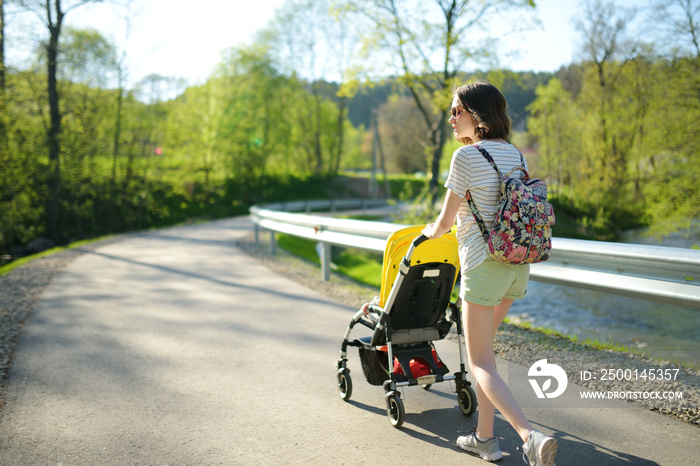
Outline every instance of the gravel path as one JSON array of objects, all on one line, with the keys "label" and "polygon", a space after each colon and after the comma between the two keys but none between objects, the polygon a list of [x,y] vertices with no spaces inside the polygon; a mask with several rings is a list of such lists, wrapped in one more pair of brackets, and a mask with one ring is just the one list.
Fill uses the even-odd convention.
[{"label": "gravel path", "polygon": [[[597,350],[591,347],[562,338],[503,324],[498,332],[495,344],[495,350],[499,358],[519,364],[528,365],[534,360],[548,358],[565,353],[569,356],[565,363],[560,364],[570,377],[570,382],[582,385],[592,390],[610,390],[609,385],[599,380],[584,382],[572,379],[572,375],[596,367],[603,367],[645,370],[654,369],[677,369],[678,365],[653,360],[637,355]],[[72,261],[85,252],[121,238],[116,237],[71,250],[66,250],[28,263],[15,269],[10,273],[0,277],[0,411],[3,403],[8,374],[13,352],[23,325],[47,285]],[[378,290],[334,275],[328,283],[321,280],[319,268],[292,256],[279,248],[276,257],[269,256],[266,240],[262,240],[258,246],[251,235],[239,243],[242,249],[275,271],[303,285],[351,306],[358,307],[376,295]],[[644,391],[683,391],[683,399],[637,399],[628,401],[700,427],[700,372],[681,367],[675,380],[662,383],[658,381],[615,381],[615,390]]]}]

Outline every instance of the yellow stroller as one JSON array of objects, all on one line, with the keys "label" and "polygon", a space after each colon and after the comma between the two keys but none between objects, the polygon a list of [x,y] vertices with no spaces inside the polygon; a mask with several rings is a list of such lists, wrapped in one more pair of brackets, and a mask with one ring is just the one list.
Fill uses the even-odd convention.
[{"label": "yellow stroller", "polygon": [[[462,413],[470,417],[476,410],[476,396],[466,376],[462,337],[463,333],[459,315],[461,300],[451,304],[451,296],[459,270],[458,244],[454,233],[430,240],[421,234],[422,225],[400,229],[389,237],[384,254],[381,289],[378,301],[369,305],[367,316],[361,308],[353,317],[345,333],[336,367],[339,395],[347,402],[352,395],[352,383],[347,363],[347,346],[358,347],[363,373],[370,384],[384,386],[388,418],[393,426],[399,428],[405,420],[405,411],[398,387],[421,385],[426,390],[434,383],[455,380],[458,405]],[[457,329],[460,352],[460,371],[452,375],[436,353],[433,341],[445,338],[454,323]],[[358,323],[372,330],[373,336],[350,340],[350,334],[354,326]]]}]

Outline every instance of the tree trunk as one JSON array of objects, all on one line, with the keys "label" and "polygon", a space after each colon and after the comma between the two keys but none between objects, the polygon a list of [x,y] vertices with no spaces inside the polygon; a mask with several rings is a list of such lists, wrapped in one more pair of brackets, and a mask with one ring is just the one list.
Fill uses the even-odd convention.
[{"label": "tree trunk", "polygon": [[383,175],[384,184],[385,192],[385,198],[392,198],[390,183],[388,179],[388,174],[386,168],[385,162],[385,158],[378,129],[378,119],[376,119],[375,123],[377,130],[375,135],[379,156],[380,161],[380,165]]},{"label": "tree trunk", "polygon": [[321,117],[322,119],[321,110],[322,112],[321,103],[321,97],[319,94],[317,82],[313,84],[313,94],[315,102],[316,115],[314,133],[314,144],[315,164],[316,162],[315,171],[316,174],[321,174],[323,169],[323,159],[321,143]]},{"label": "tree trunk", "polygon": [[138,142],[137,137],[138,136],[134,135],[129,145],[124,178],[122,181],[121,197],[122,199],[122,206],[126,206],[128,202],[128,198],[129,190],[131,182],[133,175],[133,167],[132,169],[133,162],[137,148]]},{"label": "tree trunk", "polygon": [[4,42],[5,18],[4,9],[4,0],[0,0],[0,94],[0,98],[4,97],[4,93],[6,85],[5,80],[5,66],[4,53],[5,49]]},{"label": "tree trunk", "polygon": [[[13,197],[8,181],[8,174],[10,170],[10,159],[9,146],[7,138],[5,93],[6,85],[5,79],[4,40],[5,21],[4,8],[4,0],[0,0],[0,202],[4,203],[12,201]],[[2,241],[0,244],[0,252],[4,249],[9,250],[13,245],[13,235],[11,229],[7,224],[6,215],[0,215],[0,230]],[[3,211],[6,207],[0,204]]]},{"label": "tree trunk", "polygon": [[50,116],[50,123],[47,136],[49,163],[48,186],[49,196],[47,204],[47,235],[56,241],[62,240],[59,229],[60,211],[60,185],[61,181],[60,158],[60,147],[61,117],[59,109],[59,97],[57,87],[57,63],[59,47],[59,39],[64,14],[61,9],[60,0],[55,0],[55,22],[53,21],[50,2],[46,3],[49,34],[49,41],[47,47],[47,55],[48,71],[47,86]]},{"label": "tree trunk", "polygon": [[347,98],[343,96],[340,98],[338,120],[337,135],[338,137],[334,160],[332,164],[331,169],[332,175],[336,175],[339,171],[340,163],[342,157],[344,141],[344,128],[345,110]]},{"label": "tree trunk", "polygon": [[0,165],[2,172],[2,176],[0,189],[7,188],[7,175],[9,168],[9,160],[10,156],[8,148],[6,117],[6,98],[5,53],[4,37],[5,23],[4,0],[0,0]]},{"label": "tree trunk", "polygon": [[445,123],[447,112],[440,112],[440,119],[435,130],[433,131],[431,139],[433,150],[431,169],[431,177],[429,185],[432,201],[434,204],[438,198],[438,186],[440,162],[447,135]]},{"label": "tree trunk", "polygon": [[117,99],[117,109],[112,159],[112,166],[110,184],[110,209],[113,213],[109,216],[110,220],[109,231],[112,232],[114,228],[114,222],[116,218],[116,195],[117,183],[116,179],[117,161],[120,148],[121,128],[124,89],[122,83],[122,73],[120,69],[119,74],[119,81]]}]

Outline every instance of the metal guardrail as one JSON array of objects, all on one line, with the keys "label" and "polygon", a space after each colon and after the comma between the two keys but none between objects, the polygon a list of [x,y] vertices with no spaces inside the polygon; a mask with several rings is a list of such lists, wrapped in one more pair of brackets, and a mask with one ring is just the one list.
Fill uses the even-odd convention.
[{"label": "metal guardrail", "polygon": [[[700,309],[700,250],[558,238],[553,238],[552,253],[548,262],[531,265],[531,280],[549,283],[584,288],[626,296]],[[320,244],[322,279],[328,281],[330,276],[332,246],[350,247],[383,253],[389,235],[406,225],[381,222],[342,219],[310,214],[312,210],[368,209],[388,206],[385,201],[353,200],[336,201],[303,201],[251,207],[250,211],[255,227],[257,242],[259,228],[275,232],[280,232],[316,241]],[[270,242],[271,251],[275,253],[276,241],[273,232]],[[291,209],[308,213],[290,213]]]}]

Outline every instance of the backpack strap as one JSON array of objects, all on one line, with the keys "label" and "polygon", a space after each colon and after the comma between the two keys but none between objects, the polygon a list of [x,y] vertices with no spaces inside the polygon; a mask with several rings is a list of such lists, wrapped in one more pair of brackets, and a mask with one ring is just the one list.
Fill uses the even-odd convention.
[{"label": "backpack strap", "polygon": [[477,208],[472,199],[469,191],[467,189],[466,195],[466,199],[472,213],[485,241],[488,243],[489,233],[482,218],[480,213],[479,213]]},{"label": "backpack strap", "polygon": [[502,179],[503,175],[496,165],[495,162],[490,154],[483,148],[477,145],[473,146],[476,147],[482,155],[496,171]]},{"label": "backpack strap", "polygon": [[[491,155],[483,148],[477,145],[474,145],[479,151],[482,155],[497,172],[502,180],[503,175],[496,165]],[[523,172],[527,173],[525,165],[525,161],[523,155],[519,150],[520,159]],[[518,169],[520,167],[515,167],[509,174]]]},{"label": "backpack strap", "polygon": [[[472,213],[485,241],[488,243],[489,237],[489,233],[483,220],[483,219],[471,197],[469,190],[467,190],[465,197]],[[499,181],[502,181],[503,175],[495,163],[491,155],[483,148],[477,145],[474,145],[499,175]],[[523,171],[524,171],[527,177],[527,172],[525,166],[524,156],[519,151]],[[512,173],[512,171],[508,174]]]}]

